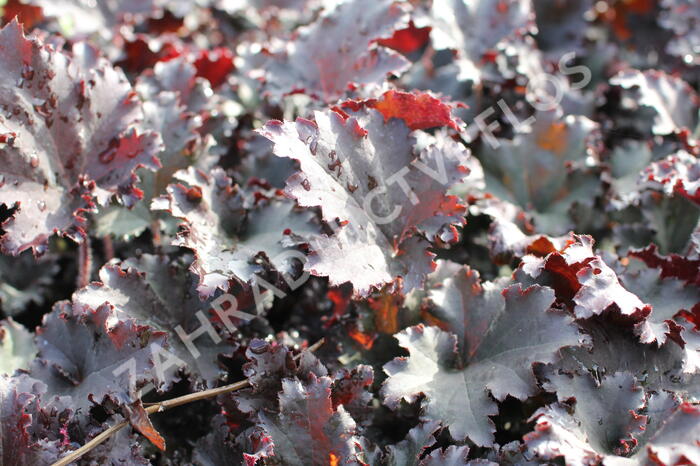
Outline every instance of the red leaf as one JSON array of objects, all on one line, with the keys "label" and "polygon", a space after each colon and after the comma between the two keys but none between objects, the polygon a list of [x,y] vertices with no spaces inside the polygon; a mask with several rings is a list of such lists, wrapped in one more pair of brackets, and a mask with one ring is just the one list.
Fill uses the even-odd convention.
[{"label": "red leaf", "polygon": [[145,410],[140,400],[131,405],[126,409],[130,423],[135,429],[143,435],[157,447],[162,451],[165,451],[166,446],[165,441],[158,431],[154,427],[151,422],[147,412]]},{"label": "red leaf", "polygon": [[157,63],[161,61],[166,61],[179,56],[183,52],[182,48],[177,42],[155,41],[147,36],[141,35],[137,35],[134,40],[125,41],[123,48],[124,58],[117,62],[116,64],[132,72],[139,72],[152,67]]},{"label": "red leaf", "polygon": [[348,335],[351,338],[366,350],[370,350],[373,346],[376,335],[372,335],[367,333],[364,333],[358,329],[353,327],[348,330]]},{"label": "red leaf", "polygon": [[419,49],[428,42],[430,35],[431,28],[427,27],[417,28],[411,20],[407,28],[396,30],[392,37],[378,40],[377,43],[384,46],[405,54],[411,53]]},{"label": "red leaf", "polygon": [[349,306],[352,294],[352,289],[347,286],[342,286],[329,289],[326,295],[329,300],[333,303],[333,313],[324,323],[324,328],[329,328],[339,320],[346,312]]},{"label": "red leaf", "polygon": [[234,70],[234,65],[233,61],[234,57],[230,49],[223,47],[219,47],[212,50],[205,50],[201,51],[197,60],[193,63],[197,70],[197,76],[207,78],[214,89],[224,83],[229,73]]},{"label": "red leaf", "polygon": [[376,331],[387,334],[394,334],[401,330],[399,323],[398,314],[404,299],[400,294],[396,294],[386,289],[381,292],[379,297],[369,299],[368,303],[375,313],[374,319]]},{"label": "red leaf", "polygon": [[9,22],[16,17],[19,23],[20,21],[26,29],[31,29],[36,24],[40,22],[44,19],[41,7],[35,6],[30,4],[26,4],[19,0],[8,0],[3,6],[3,22]]},{"label": "red leaf", "polygon": [[148,28],[151,33],[159,34],[170,33],[176,33],[182,29],[185,25],[184,22],[184,18],[178,17],[172,14],[169,10],[165,10],[161,18],[148,18]]},{"label": "red leaf", "polygon": [[402,119],[411,130],[424,129],[443,126],[448,126],[459,131],[456,121],[452,119],[451,113],[452,107],[429,94],[416,92],[412,93],[390,90],[383,94],[379,100],[372,99],[364,101],[349,101],[342,103],[341,107],[355,111],[364,106],[377,109],[384,117],[385,121],[391,118]]},{"label": "red leaf", "polygon": [[647,248],[630,251],[629,255],[640,259],[645,262],[647,266],[661,269],[661,277],[674,277],[700,286],[700,259],[695,259],[687,258],[677,254],[670,254],[666,256],[659,255],[657,245],[651,244]]}]

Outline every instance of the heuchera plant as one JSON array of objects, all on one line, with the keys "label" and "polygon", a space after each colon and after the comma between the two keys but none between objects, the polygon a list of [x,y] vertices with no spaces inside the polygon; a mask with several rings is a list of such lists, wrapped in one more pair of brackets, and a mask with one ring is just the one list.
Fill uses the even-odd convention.
[{"label": "heuchera plant", "polygon": [[0,466],[51,465],[465,465],[700,465],[700,2],[688,0],[258,0],[95,0],[0,0]]}]

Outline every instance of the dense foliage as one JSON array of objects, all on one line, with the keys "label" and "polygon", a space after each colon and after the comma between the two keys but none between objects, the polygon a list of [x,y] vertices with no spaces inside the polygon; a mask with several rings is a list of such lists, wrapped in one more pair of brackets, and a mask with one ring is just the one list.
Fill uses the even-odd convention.
[{"label": "dense foliage", "polygon": [[[78,459],[76,464],[317,465],[607,464],[700,464],[700,3],[687,0],[3,0],[0,41],[0,466],[53,464],[121,421],[127,425]],[[242,381],[245,387],[152,414],[154,403]]]}]

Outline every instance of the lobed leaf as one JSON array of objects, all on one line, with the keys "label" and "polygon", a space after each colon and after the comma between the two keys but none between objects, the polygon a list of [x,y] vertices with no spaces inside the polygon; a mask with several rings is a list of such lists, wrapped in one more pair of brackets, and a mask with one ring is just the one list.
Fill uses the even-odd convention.
[{"label": "lobed leaf", "polygon": [[84,236],[84,213],[95,209],[96,203],[104,205],[110,197],[116,196],[129,206],[141,198],[142,193],[134,187],[136,167],[146,166],[153,169],[159,166],[156,156],[161,144],[159,134],[151,132],[139,133],[135,126],[142,117],[142,110],[123,73],[101,58],[96,58],[94,67],[82,66],[76,55],[55,50],[38,39],[25,37],[19,24],[15,20],[0,31],[0,65],[3,83],[0,88],[0,104],[6,113],[0,122],[0,159],[4,165],[0,173],[0,203],[14,209],[13,215],[3,225],[5,233],[0,240],[3,251],[15,255],[31,247],[37,255],[45,251],[48,237],[56,231],[80,241]]},{"label": "lobed leaf", "polygon": [[555,298],[552,290],[536,286],[523,290],[517,285],[503,289],[505,304],[483,311],[477,308],[489,322],[481,332],[477,330],[472,342],[473,348],[470,353],[459,347],[457,337],[434,327],[412,327],[396,335],[400,345],[410,352],[409,358],[398,358],[383,367],[389,377],[381,389],[385,404],[394,409],[402,399],[411,402],[418,400],[419,393],[425,395],[424,409],[427,417],[445,424],[454,438],[459,439],[466,437],[478,445],[492,445],[494,428],[489,417],[498,413],[497,405],[489,396],[501,401],[508,395],[523,400],[537,392],[531,365],[535,363],[553,362],[562,347],[581,345],[582,340],[571,318],[549,309]]}]

